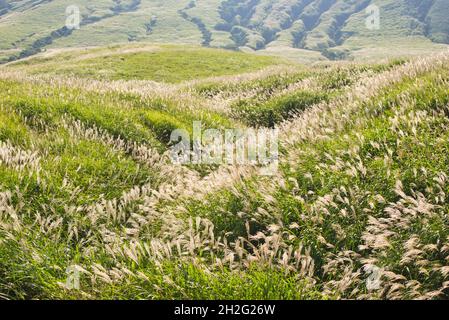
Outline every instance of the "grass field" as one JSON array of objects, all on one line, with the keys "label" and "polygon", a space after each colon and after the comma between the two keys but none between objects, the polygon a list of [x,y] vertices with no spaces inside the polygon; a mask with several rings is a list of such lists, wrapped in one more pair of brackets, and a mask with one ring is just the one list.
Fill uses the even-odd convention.
[{"label": "grass field", "polygon": [[[449,206],[447,200],[449,189],[449,53],[371,63],[322,63],[311,66],[297,65],[269,57],[229,52],[155,45],[65,50],[50,52],[0,68],[0,299],[418,299],[443,299],[449,296]],[[258,165],[238,166],[216,165],[174,165],[169,157],[169,134],[177,128],[192,132],[192,121],[201,121],[206,128],[279,128],[279,168],[272,177],[263,176]],[[80,272],[80,289],[67,288],[68,271]],[[380,284],[374,288],[366,285],[374,270],[378,270]]]},{"label": "grass field", "polygon": [[[445,49],[449,43],[449,29],[446,18],[449,13],[446,0],[298,0],[271,0],[249,1],[225,0],[102,0],[94,1],[81,0],[74,3],[69,0],[41,1],[28,0],[2,0],[0,6],[0,64],[50,49],[141,43],[158,43],[192,45],[265,53],[289,58],[299,62],[326,60],[359,60],[364,61],[368,58],[386,57],[392,58],[405,54],[429,54],[441,49]],[[67,16],[66,9],[74,4],[78,7],[80,14],[80,29],[65,30]],[[374,30],[365,25],[370,16],[366,9],[375,4],[379,10],[379,28]]]},{"label": "grass field", "polygon": [[271,66],[289,63],[278,58],[266,56],[258,56],[235,52],[216,49],[204,49],[197,47],[161,45],[140,45],[116,46],[100,49],[78,49],[49,52],[33,58],[7,65],[15,70],[20,69],[32,74],[46,74],[67,75],[90,78],[116,80],[152,80],[160,82],[178,83],[182,81],[198,79],[214,76],[230,75],[259,70]]}]

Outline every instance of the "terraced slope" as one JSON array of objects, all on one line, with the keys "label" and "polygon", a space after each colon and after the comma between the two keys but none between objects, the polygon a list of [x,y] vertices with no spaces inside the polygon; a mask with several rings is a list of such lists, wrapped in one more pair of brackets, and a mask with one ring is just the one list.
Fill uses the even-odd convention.
[{"label": "terraced slope", "polygon": [[[0,58],[7,60],[31,55],[48,48],[93,46],[136,41],[191,44],[246,50],[255,50],[272,54],[288,56],[305,61],[324,59],[367,58],[365,49],[378,50],[372,56],[384,55],[420,54],[443,48],[449,41],[449,24],[446,18],[449,13],[445,0],[240,0],[104,0],[92,2],[84,0],[76,2],[81,12],[81,25],[79,30],[68,29],[65,25],[67,7],[74,4],[67,0],[21,0],[17,1],[3,0],[0,4]],[[370,14],[366,9],[372,4],[379,5],[381,22],[379,30],[369,30],[365,23]]]},{"label": "terraced slope", "polygon": [[[142,80],[114,81],[26,73],[21,69],[0,68],[0,298],[102,298],[165,299],[224,298],[228,299],[413,298],[448,298],[449,223],[447,219],[449,124],[449,54],[438,56],[373,65],[347,64],[311,67],[276,66],[251,73],[168,84]],[[279,127],[280,167],[273,177],[262,176],[257,166],[174,166],[167,157],[167,137],[174,128],[190,129],[193,120],[200,120],[209,128]],[[66,287],[67,269],[80,272],[80,290],[71,290]],[[365,281],[378,270],[380,285],[369,290]]]}]

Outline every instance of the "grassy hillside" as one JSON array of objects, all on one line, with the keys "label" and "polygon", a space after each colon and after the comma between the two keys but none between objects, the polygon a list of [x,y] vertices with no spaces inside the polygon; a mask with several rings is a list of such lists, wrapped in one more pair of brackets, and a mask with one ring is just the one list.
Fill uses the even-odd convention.
[{"label": "grassy hillside", "polygon": [[[448,297],[449,223],[447,217],[449,126],[449,57],[447,53],[420,59],[390,61],[376,64],[322,64],[315,66],[273,65],[273,59],[220,52],[221,60],[211,51],[206,52],[213,66],[200,69],[192,82],[190,72],[199,60],[204,61],[203,51],[189,48],[184,53],[171,56],[166,46],[156,46],[153,51],[133,50],[105,55],[103,49],[58,52],[53,57],[43,56],[0,68],[0,298],[218,299],[259,299],[416,298],[431,299]],[[279,127],[280,166],[274,177],[261,176],[258,166],[174,166],[167,156],[170,131],[181,127],[191,132],[194,120],[201,120],[206,128]],[[67,267],[80,271],[80,290],[66,289]],[[365,283],[374,265],[381,270],[381,285],[369,291]],[[162,76],[141,59],[156,59]],[[242,63],[239,70],[217,60]],[[151,79],[175,83],[157,83],[136,79]]]},{"label": "grassy hillside", "polygon": [[[376,44],[380,44],[379,55],[394,56],[399,52],[423,54],[447,47],[449,31],[446,17],[449,13],[445,0],[294,0],[262,0],[258,1],[222,0],[105,0],[93,2],[84,0],[76,2],[81,14],[80,30],[69,30],[65,25],[67,7],[74,4],[68,0],[42,1],[21,0],[17,1],[2,0],[0,8],[0,62],[32,55],[49,48],[97,46],[119,43],[141,42],[191,44],[241,50],[253,50],[291,57],[299,61],[327,59],[365,59],[365,48],[376,48]],[[365,10],[371,3],[380,6],[380,30],[369,30],[364,23],[369,15]]]},{"label": "grassy hillside", "polygon": [[120,80],[118,79],[150,80],[174,83],[187,80],[198,79],[213,76],[231,75],[246,72],[259,70],[271,66],[288,63],[278,58],[263,56],[258,56],[237,52],[196,47],[165,45],[150,45],[141,44],[124,46],[119,45],[106,47],[66,50],[57,50],[28,59],[8,64],[8,68],[25,71],[32,74],[47,74],[68,75],[98,79]]}]

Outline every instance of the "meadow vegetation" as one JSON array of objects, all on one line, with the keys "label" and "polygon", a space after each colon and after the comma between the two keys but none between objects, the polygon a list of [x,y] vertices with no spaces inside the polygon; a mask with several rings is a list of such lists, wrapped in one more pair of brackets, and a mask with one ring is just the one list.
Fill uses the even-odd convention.
[{"label": "meadow vegetation", "polygon": [[141,45],[127,46],[125,50],[122,46],[112,46],[100,49],[76,49],[52,52],[28,59],[9,64],[16,69],[22,69],[29,73],[40,74],[46,74],[67,75],[104,80],[152,80],[160,82],[177,83],[184,81],[210,77],[210,75],[218,76],[231,75],[259,70],[272,65],[287,64],[287,62],[274,57],[252,55],[239,52],[235,52],[216,49],[204,49],[192,46],[154,45]]},{"label": "meadow vegetation", "polygon": [[[140,60],[153,53],[131,53],[126,67],[118,61],[124,54],[76,59],[55,72],[49,73],[63,56],[46,59],[39,57],[0,68],[0,298],[11,299],[370,299],[445,299],[449,293],[449,177],[449,56],[447,52],[423,58],[387,61],[375,64],[344,63],[303,66],[272,63],[271,59],[240,58],[240,54],[204,52],[214,66],[191,74],[178,55],[168,56],[154,54],[160,68],[171,65],[174,70],[157,77],[151,66],[140,68]],[[221,166],[210,168],[175,165],[168,159],[169,135],[174,128],[192,129],[192,122],[199,120],[208,128],[276,127],[280,130],[280,168],[273,176],[262,176],[257,166]],[[66,288],[68,267],[80,272],[80,290]],[[366,286],[374,267],[379,269],[379,287]],[[102,61],[112,63],[110,75],[99,75]],[[203,60],[202,52],[192,52]],[[90,74],[82,74],[88,64]]]}]

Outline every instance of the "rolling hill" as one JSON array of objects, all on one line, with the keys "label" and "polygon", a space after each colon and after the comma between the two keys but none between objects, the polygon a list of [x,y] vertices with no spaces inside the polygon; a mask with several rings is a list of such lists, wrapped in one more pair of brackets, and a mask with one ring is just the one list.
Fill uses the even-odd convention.
[{"label": "rolling hill", "polygon": [[[74,4],[72,0],[0,0],[0,147],[0,300],[31,299],[185,300],[200,299],[250,300],[411,299],[449,299],[449,63],[447,5],[441,0],[79,0],[80,30],[65,27],[66,9]],[[366,28],[367,10],[380,13],[379,29]],[[179,163],[178,145],[189,144],[183,155],[192,161]],[[211,150],[218,161],[211,161]]]},{"label": "rolling hill", "polygon": [[[448,7],[445,0],[227,0],[102,0],[93,2],[85,0],[78,1],[81,17],[80,30],[65,27],[67,7],[74,5],[72,0],[0,0],[0,59],[9,60],[27,56],[49,48],[94,46],[128,42],[177,43],[252,51],[287,56],[306,61],[324,59],[359,59],[386,55],[421,54],[444,47],[449,41]],[[366,9],[372,4],[378,5],[380,12],[380,30],[369,30],[365,23],[370,14]]]},{"label": "rolling hill", "polygon": [[31,74],[44,74],[65,75],[102,80],[151,80],[159,82],[175,83],[187,80],[191,80],[217,76],[233,75],[262,69],[272,66],[287,64],[286,60],[268,56],[262,56],[239,52],[195,46],[140,44],[112,45],[106,47],[84,48],[50,49],[46,52],[18,61],[5,64],[8,68],[25,72]]},{"label": "rolling hill", "polygon": [[[448,295],[449,223],[448,219],[449,81],[449,56],[447,52],[426,57],[375,63],[334,62],[305,66],[279,63],[268,58],[214,49],[198,49],[162,47],[147,48],[127,47],[65,50],[39,56],[0,67],[0,299],[446,299]],[[201,121],[204,128],[250,130],[276,127],[279,131],[279,168],[267,177],[258,165],[198,164],[176,165],[170,160],[170,133],[179,128],[191,134],[193,121]],[[183,59],[168,59],[171,50],[188,61],[203,60],[202,67],[192,80]],[[142,59],[158,64],[159,69],[172,71],[160,74],[140,63],[142,71],[133,66]],[[236,73],[235,63],[249,62],[247,73]],[[379,285],[367,286],[373,274]],[[80,283],[72,284],[72,273],[77,275]]]}]

